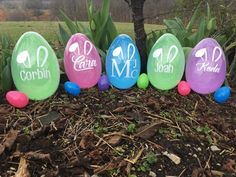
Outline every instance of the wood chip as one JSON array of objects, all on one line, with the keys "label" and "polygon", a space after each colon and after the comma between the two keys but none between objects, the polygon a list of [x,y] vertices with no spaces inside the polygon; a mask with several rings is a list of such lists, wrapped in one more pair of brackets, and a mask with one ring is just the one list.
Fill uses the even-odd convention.
[{"label": "wood chip", "polygon": [[211,172],[213,176],[222,177],[224,176],[224,173],[220,171],[212,170]]},{"label": "wood chip", "polygon": [[162,153],[164,154],[162,155],[166,156],[170,159],[177,165],[181,163],[181,158],[174,154],[170,153],[169,153],[166,151]]},{"label": "wood chip", "polygon": [[220,151],[220,149],[216,146],[214,145],[210,147],[211,151],[215,152],[216,151]]},{"label": "wood chip", "polygon": [[129,160],[130,159],[125,159],[125,160],[134,165],[135,164],[136,164],[138,160],[141,156],[144,150],[144,148],[142,148],[133,159]]},{"label": "wood chip", "polygon": [[14,177],[30,177],[30,174],[28,170],[28,165],[27,160],[23,157],[21,157],[18,169]]}]

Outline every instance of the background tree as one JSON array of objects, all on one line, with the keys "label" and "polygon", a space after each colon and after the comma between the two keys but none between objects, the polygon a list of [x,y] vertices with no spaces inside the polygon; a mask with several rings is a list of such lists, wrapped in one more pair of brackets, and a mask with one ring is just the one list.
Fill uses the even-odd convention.
[{"label": "background tree", "polygon": [[35,1],[29,0],[25,0],[24,5],[25,9],[32,10],[32,15],[38,18],[39,16],[43,14],[42,8],[43,6],[43,4],[41,0],[33,0]]},{"label": "background tree", "polygon": [[145,31],[144,22],[144,13],[143,15],[144,4],[146,0],[125,0],[128,4],[130,8],[132,11],[132,17],[134,25],[135,38],[136,44],[140,54],[141,58],[141,63],[142,69],[141,67],[141,72],[146,72],[147,64],[147,57],[146,40],[147,36]]}]

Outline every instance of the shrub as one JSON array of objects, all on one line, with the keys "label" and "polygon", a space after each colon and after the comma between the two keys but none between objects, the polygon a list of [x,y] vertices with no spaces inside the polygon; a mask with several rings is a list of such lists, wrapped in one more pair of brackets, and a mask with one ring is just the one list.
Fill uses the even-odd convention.
[{"label": "shrub", "polygon": [[4,35],[0,37],[0,93],[2,93],[11,89],[13,85],[13,81],[12,80],[10,64],[12,52],[12,41],[9,36],[5,35]]}]

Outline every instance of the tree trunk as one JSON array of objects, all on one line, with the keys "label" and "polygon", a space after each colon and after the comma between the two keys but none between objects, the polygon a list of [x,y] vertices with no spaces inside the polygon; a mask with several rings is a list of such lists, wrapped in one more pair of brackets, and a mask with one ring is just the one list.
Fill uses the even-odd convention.
[{"label": "tree trunk", "polygon": [[141,60],[141,73],[146,72],[147,68],[147,58],[146,41],[146,34],[144,26],[144,20],[143,9],[145,1],[146,0],[131,0],[130,5],[132,10],[132,14],[134,26],[135,38],[136,44],[140,54]]}]

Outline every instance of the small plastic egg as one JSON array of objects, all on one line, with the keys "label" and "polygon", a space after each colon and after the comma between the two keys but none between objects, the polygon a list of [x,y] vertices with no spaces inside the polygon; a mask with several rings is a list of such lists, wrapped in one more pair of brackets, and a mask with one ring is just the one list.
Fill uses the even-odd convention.
[{"label": "small plastic egg", "polygon": [[190,84],[189,86],[188,82],[184,81],[180,81],[182,82],[179,82],[178,87],[178,93],[183,96],[187,96],[191,91]]},{"label": "small plastic egg", "polygon": [[147,88],[149,84],[149,80],[147,74],[144,73],[140,75],[137,81],[137,84],[138,88],[142,89],[146,89]]},{"label": "small plastic egg", "polygon": [[68,81],[64,83],[64,88],[67,93],[74,96],[78,96],[79,95],[81,90],[79,86],[75,83]]},{"label": "small plastic egg", "polygon": [[99,80],[98,83],[98,87],[100,91],[104,91],[108,90],[110,86],[108,78],[106,75],[102,75]]},{"label": "small plastic egg", "polygon": [[7,100],[9,104],[17,108],[23,108],[27,106],[29,102],[29,99],[27,95],[21,92],[17,91],[11,91],[7,92],[6,96],[6,100]]},{"label": "small plastic egg", "polygon": [[218,103],[222,104],[226,102],[227,102],[227,101],[229,98],[231,94],[231,92],[230,87],[226,86],[222,87],[216,90],[216,92],[214,94],[214,100]]}]

